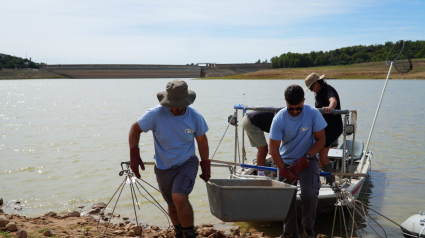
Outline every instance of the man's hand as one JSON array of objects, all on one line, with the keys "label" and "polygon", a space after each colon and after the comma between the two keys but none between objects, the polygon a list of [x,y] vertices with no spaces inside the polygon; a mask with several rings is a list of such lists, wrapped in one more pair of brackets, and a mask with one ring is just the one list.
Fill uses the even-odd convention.
[{"label": "man's hand", "polygon": [[300,180],[299,176],[286,168],[287,167],[283,167],[283,169],[279,169],[279,176],[283,177],[287,180],[288,180],[289,183],[293,183],[293,182],[295,179]]},{"label": "man's hand", "polygon": [[211,176],[211,160],[201,160],[200,163],[201,168],[202,172],[203,173],[199,176],[206,182],[208,182]]},{"label": "man's hand", "polygon": [[142,170],[145,170],[144,164],[140,156],[139,149],[140,148],[130,148],[130,167],[133,172],[137,178],[141,178],[138,167],[140,166]]},{"label": "man's hand", "polygon": [[302,157],[298,159],[295,163],[291,165],[288,169],[297,175],[299,175],[299,173],[310,166],[309,162],[307,160],[304,155]]}]

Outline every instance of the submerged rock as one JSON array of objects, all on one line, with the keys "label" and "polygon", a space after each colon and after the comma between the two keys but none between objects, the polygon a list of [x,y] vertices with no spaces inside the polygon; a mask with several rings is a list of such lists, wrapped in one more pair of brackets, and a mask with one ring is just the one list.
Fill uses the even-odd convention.
[{"label": "submerged rock", "polygon": [[80,215],[81,217],[80,212],[76,211],[74,211],[67,214],[68,217],[80,217]]},{"label": "submerged rock", "polygon": [[47,212],[49,213],[44,214],[44,216],[51,217],[57,217],[57,213],[55,212]]},{"label": "submerged rock", "polygon": [[96,203],[92,205],[92,209],[102,209],[108,206],[106,205],[108,204],[106,204],[102,202],[98,202],[100,203]]}]

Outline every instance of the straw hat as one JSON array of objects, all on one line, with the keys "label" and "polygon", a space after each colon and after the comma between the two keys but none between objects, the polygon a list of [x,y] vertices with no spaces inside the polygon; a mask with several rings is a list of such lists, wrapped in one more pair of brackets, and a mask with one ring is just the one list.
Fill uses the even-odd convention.
[{"label": "straw hat", "polygon": [[161,92],[157,93],[157,97],[161,105],[165,107],[172,108],[182,108],[188,106],[194,102],[196,97],[196,93],[192,90],[188,90],[188,86],[185,81],[176,79],[167,83],[166,91]]},{"label": "straw hat", "polygon": [[305,81],[306,89],[305,87],[304,91],[307,91],[313,84],[314,83],[319,80],[323,79],[326,76],[324,75],[320,76],[316,73],[311,73],[311,74],[307,76],[307,78],[303,81]]}]

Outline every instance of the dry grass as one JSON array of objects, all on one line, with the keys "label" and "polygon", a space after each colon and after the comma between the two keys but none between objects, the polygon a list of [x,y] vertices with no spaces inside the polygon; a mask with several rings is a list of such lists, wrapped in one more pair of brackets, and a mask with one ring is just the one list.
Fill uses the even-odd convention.
[{"label": "dry grass", "polygon": [[[364,63],[351,65],[339,66],[314,67],[304,68],[292,68],[272,69],[262,70],[254,72],[224,77],[213,78],[215,79],[303,79],[312,72],[316,72],[320,75],[325,74],[327,79],[385,79],[387,76],[389,68],[384,62],[371,62],[369,63]],[[390,78],[395,79],[425,79],[425,59],[413,59],[413,67],[412,71],[406,74],[398,73],[396,69],[393,68]],[[207,79],[213,79],[212,77]]]}]

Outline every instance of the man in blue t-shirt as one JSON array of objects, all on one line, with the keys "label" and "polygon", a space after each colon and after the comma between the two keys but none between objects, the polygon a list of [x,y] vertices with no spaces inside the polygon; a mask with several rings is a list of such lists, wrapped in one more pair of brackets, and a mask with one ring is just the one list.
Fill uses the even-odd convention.
[{"label": "man in blue t-shirt", "polygon": [[135,122],[131,127],[129,134],[130,158],[130,166],[136,177],[140,179],[139,168],[145,170],[143,162],[141,159],[138,147],[141,133],[151,131],[153,135],[155,151],[154,157],[155,161],[155,173],[159,188],[163,197],[168,205],[168,209],[174,228],[176,238],[190,238],[198,236],[194,230],[194,219],[193,210],[188,198],[188,196],[193,189],[198,169],[199,160],[195,154],[195,138],[198,145],[198,149],[201,160],[200,164],[202,172],[200,176],[206,183],[211,176],[208,141],[205,133],[208,131],[208,127],[202,115],[194,109],[188,106],[194,102],[196,95],[194,91],[188,89],[186,82],[177,79],[169,82],[166,87],[166,91],[160,92],[157,95],[160,105],[150,109]]},{"label": "man in blue t-shirt", "polygon": [[[315,108],[305,104],[304,91],[299,85],[291,85],[285,91],[285,98],[287,107],[279,111],[274,118],[271,127],[269,136],[270,140],[270,152],[275,163],[279,170],[279,180],[286,179],[285,183],[297,185],[297,180],[300,181],[302,205],[302,217],[301,221],[303,228],[303,237],[315,237],[313,230],[315,219],[320,186],[318,161],[315,155],[322,149],[325,143],[325,134],[324,129],[327,125],[319,111]],[[283,237],[298,237],[298,233],[296,201],[296,193],[294,193],[291,204],[284,222],[284,232]]]}]

